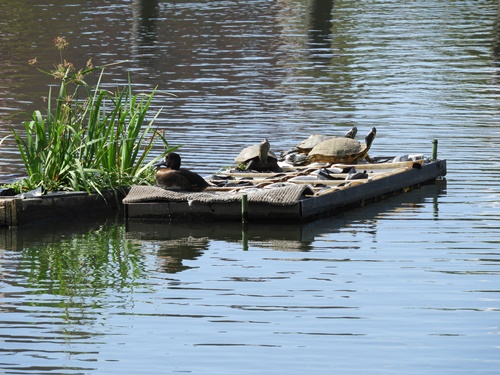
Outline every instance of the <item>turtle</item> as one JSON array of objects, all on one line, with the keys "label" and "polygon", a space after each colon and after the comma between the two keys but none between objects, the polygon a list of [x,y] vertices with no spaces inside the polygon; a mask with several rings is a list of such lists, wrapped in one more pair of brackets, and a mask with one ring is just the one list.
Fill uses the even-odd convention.
[{"label": "turtle", "polygon": [[345,135],[341,137],[335,136],[328,136],[316,134],[311,135],[311,136],[297,145],[296,148],[298,153],[308,154],[315,146],[326,140],[338,138],[345,138],[354,139],[357,133],[357,127],[355,126],[349,130]]},{"label": "turtle", "polygon": [[371,160],[367,154],[376,135],[376,129],[374,126],[365,138],[365,145],[353,139],[345,138],[331,138],[324,141],[317,145],[309,152],[304,164],[315,162],[340,163],[346,163],[355,164],[364,159]]},{"label": "turtle", "polygon": [[251,170],[262,172],[268,171],[277,172],[282,172],[282,170],[278,164],[276,155],[270,150],[270,143],[266,137],[260,144],[255,144],[251,146],[244,148],[234,160],[239,165],[245,167],[238,169]]},{"label": "turtle", "polygon": [[[282,153],[282,157],[284,158],[288,155],[296,153],[304,154],[308,154],[315,146],[324,141],[331,138],[336,138],[338,137],[316,134],[312,134],[306,139],[301,142],[293,149],[286,151]],[[357,133],[357,127],[355,126],[347,132],[343,137],[346,138],[350,138],[354,139]]]},{"label": "turtle", "polygon": [[315,146],[326,140],[334,138],[349,138],[354,139],[357,133],[357,127],[355,126],[347,132],[343,137],[321,135],[317,134],[313,134],[309,137],[297,145],[295,149],[290,150],[283,152],[280,156],[280,160],[289,163],[293,165],[301,165],[305,163],[307,155]]}]

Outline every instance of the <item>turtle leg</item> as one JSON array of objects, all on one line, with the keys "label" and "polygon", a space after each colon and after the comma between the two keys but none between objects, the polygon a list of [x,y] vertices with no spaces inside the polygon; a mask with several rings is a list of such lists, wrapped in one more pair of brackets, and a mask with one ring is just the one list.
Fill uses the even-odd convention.
[{"label": "turtle leg", "polygon": [[375,160],[371,158],[367,153],[364,158],[368,163],[374,163],[375,161]]},{"label": "turtle leg", "polygon": [[258,167],[259,162],[255,160],[250,160],[246,166],[246,169],[247,171],[252,170],[258,171],[259,170]]}]

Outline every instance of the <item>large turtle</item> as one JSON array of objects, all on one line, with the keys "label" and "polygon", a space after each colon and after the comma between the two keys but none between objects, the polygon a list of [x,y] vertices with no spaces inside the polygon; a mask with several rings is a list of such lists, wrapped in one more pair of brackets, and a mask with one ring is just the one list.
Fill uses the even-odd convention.
[{"label": "large turtle", "polygon": [[267,138],[259,144],[257,144],[244,148],[234,160],[239,166],[244,166],[244,170],[252,170],[262,172],[268,171],[277,172],[282,172],[282,171],[277,162],[277,157],[270,149],[270,144]]},{"label": "large turtle", "polygon": [[331,138],[324,141],[317,145],[309,152],[305,163],[317,162],[340,163],[347,163],[354,164],[366,158],[369,162],[371,160],[367,154],[376,135],[376,129],[374,126],[365,138],[365,145],[353,139],[345,138]]},{"label": "large turtle", "polygon": [[283,152],[280,156],[280,160],[284,161],[293,165],[301,165],[306,163],[306,158],[308,153],[317,145],[326,140],[336,138],[347,138],[354,139],[357,133],[357,128],[358,127],[354,126],[342,137],[321,135],[317,134],[313,134],[303,141],[297,145],[294,149]]}]

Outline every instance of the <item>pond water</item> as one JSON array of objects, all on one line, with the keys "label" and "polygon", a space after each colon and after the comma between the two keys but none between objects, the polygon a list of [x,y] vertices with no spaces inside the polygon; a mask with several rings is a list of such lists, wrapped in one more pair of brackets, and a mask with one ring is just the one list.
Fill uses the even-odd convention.
[{"label": "pond water", "polygon": [[[19,129],[33,110],[44,108],[44,97],[53,81],[26,62],[35,57],[44,70],[60,58],[51,41],[60,34],[70,41],[65,58],[82,67],[91,56],[95,64],[129,60],[106,70],[105,84],[112,88],[127,81],[128,72],[137,91],[158,89],[153,108],[163,108],[157,123],[173,146],[180,144],[185,166],[207,175],[230,163],[241,148],[268,137],[274,150],[288,149],[311,133],[341,134],[355,124],[363,135],[374,125],[378,131],[371,155],[430,154],[432,139],[439,140],[438,156],[449,161],[447,178],[405,194],[304,225],[250,223],[245,233],[239,223],[162,223],[124,222],[121,214],[47,221],[19,229],[0,228],[0,372],[7,374],[135,374],[139,373],[242,374],[498,374],[500,370],[500,123],[500,19],[497,0],[416,0],[411,2],[338,0],[166,1],[1,0],[0,5],[0,139]],[[20,156],[10,138],[0,145],[0,183],[23,174]]]}]

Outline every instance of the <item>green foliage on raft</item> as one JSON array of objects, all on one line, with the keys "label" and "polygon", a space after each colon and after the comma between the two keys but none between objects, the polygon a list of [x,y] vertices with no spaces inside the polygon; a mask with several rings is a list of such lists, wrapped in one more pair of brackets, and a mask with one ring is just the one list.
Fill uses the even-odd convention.
[{"label": "green foliage on raft", "polygon": [[[167,152],[172,151],[178,147],[170,147],[164,136],[153,125],[161,110],[148,120],[147,115],[155,92],[134,94],[129,80],[128,85],[111,92],[101,87],[101,83],[105,68],[110,65],[94,67],[90,59],[85,69],[76,70],[72,64],[63,59],[62,51],[67,45],[66,39],[58,37],[54,41],[61,54],[61,63],[48,73],[61,81],[57,96],[49,89],[46,114],[38,110],[34,112],[30,121],[26,121],[23,134],[12,129],[13,135],[18,148],[27,173],[27,177],[9,186],[19,192],[32,190],[41,187],[45,191],[78,191],[99,192],[106,189],[117,189],[135,184],[150,184],[154,181],[153,165],[162,155],[157,156],[148,161],[148,156],[154,145],[160,143]],[[96,70],[101,70],[96,86],[92,87],[84,81],[85,76]]]}]

